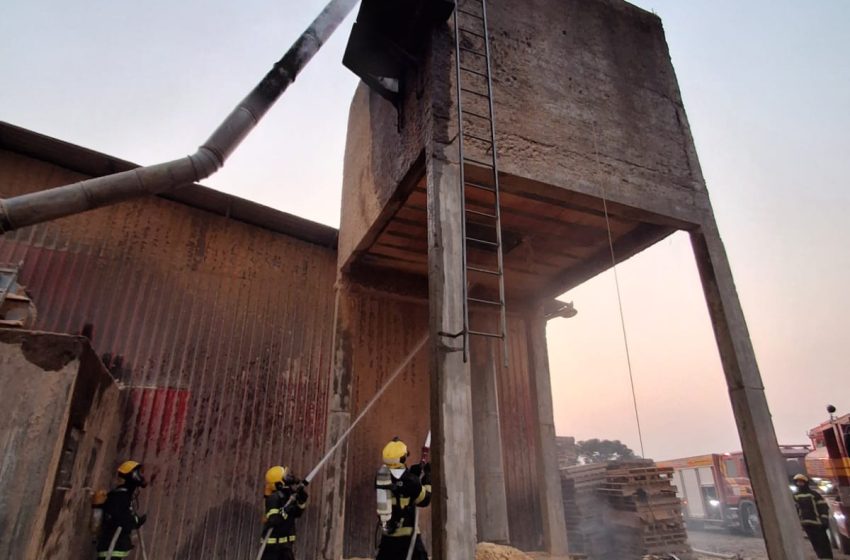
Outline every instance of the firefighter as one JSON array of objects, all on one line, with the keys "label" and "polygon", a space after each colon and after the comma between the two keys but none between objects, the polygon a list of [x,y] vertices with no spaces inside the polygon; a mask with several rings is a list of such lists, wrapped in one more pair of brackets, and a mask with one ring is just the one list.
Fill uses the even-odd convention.
[{"label": "firefighter", "polygon": [[793,478],[796,489],[794,494],[794,498],[798,514],[803,528],[819,559],[832,559],[833,555],[830,541],[827,532],[829,525],[829,507],[821,494],[811,488],[808,477],[802,474],[797,474]]},{"label": "firefighter", "polygon": [[409,453],[406,445],[396,437],[383,448],[383,466],[379,469],[375,484],[378,497],[378,512],[382,533],[376,560],[405,560],[413,538],[412,560],[428,560],[428,556],[416,526],[416,507],[426,507],[430,504],[431,492],[430,464],[417,464],[407,468],[406,463]]},{"label": "firefighter", "polygon": [[147,516],[137,514],[138,492],[147,485],[142,472],[142,465],[136,461],[128,460],[121,464],[117,470],[118,477],[122,480],[121,484],[107,494],[105,501],[97,505],[101,511],[101,526],[97,543],[97,558],[116,559],[127,558],[133,548],[131,536],[133,530],[137,530],[145,523]]},{"label": "firefighter", "polygon": [[300,517],[307,506],[308,500],[308,495],[305,489],[306,483],[298,480],[290,473],[288,467],[280,466],[274,466],[267,471],[265,477],[265,508],[263,534],[265,545],[262,560],[294,560],[293,546],[296,539],[295,520]]}]

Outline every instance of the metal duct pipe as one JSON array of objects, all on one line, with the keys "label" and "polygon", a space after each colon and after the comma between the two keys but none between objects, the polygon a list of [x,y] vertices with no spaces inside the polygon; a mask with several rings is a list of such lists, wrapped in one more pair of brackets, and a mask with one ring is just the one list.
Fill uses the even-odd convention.
[{"label": "metal duct pipe", "polygon": [[7,199],[0,199],[0,233],[74,214],[149,194],[159,193],[205,179],[222,167],[225,161],[296,77],[356,5],[357,0],[331,0],[307,29],[251,92],[236,107],[198,150],[192,155],[179,159]]}]

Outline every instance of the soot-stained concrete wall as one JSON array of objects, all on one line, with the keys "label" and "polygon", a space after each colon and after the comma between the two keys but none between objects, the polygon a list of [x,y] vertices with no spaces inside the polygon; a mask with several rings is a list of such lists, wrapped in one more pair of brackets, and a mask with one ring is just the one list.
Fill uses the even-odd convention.
[{"label": "soot-stained concrete wall", "polygon": [[425,171],[420,158],[424,148],[424,113],[421,100],[421,89],[425,77],[411,71],[411,79],[416,80],[416,88],[408,89],[403,106],[404,126],[399,130],[399,116],[392,105],[362,83],[358,85],[352,100],[349,115],[344,167],[338,260],[340,266],[344,266],[369,229],[396,192],[397,188],[406,177],[416,181]]},{"label": "soot-stained concrete wall", "polygon": [[636,202],[645,199],[687,199],[688,192],[705,189],[660,18],[621,0],[532,0],[521,4],[504,0],[488,2],[500,163],[503,172],[570,189],[590,188],[590,183],[604,183],[612,195]]},{"label": "soot-stained concrete wall", "polygon": [[0,330],[0,407],[3,411],[0,423],[0,557],[34,559],[50,558],[58,560],[84,557],[93,553],[88,532],[90,509],[90,489],[108,486],[121,425],[118,387],[83,337],[10,330]]},{"label": "soot-stained concrete wall", "polygon": [[[520,3],[503,0],[490,0],[488,6],[494,101],[499,163],[505,189],[521,190],[536,182],[598,197],[604,192],[609,200],[692,223],[700,223],[710,210],[704,182],[660,18],[621,0],[532,0]],[[351,103],[344,173],[339,263],[346,263],[423,152],[428,118],[450,119],[449,139],[456,129],[455,107],[436,107],[433,112],[422,109],[429,90],[451,88],[450,98],[454,100],[454,68],[438,71],[427,64],[410,71],[399,131],[397,110],[392,105],[361,83]],[[453,60],[428,55],[429,64],[453,64]],[[436,76],[451,76],[451,85],[432,78]],[[444,97],[444,91],[429,97]]]}]

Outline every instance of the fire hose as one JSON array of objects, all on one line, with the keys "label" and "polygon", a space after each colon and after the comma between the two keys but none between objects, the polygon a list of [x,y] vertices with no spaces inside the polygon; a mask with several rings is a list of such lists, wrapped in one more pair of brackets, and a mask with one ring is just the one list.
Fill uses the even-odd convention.
[{"label": "fire hose", "polygon": [[[396,368],[384,384],[366,405],[351,424],[309,473],[301,482],[300,486],[307,486],[315,477],[325,464],[345,441],[357,425],[405,369],[416,355],[425,345],[428,339],[428,334],[426,333]],[[269,528],[264,535],[259,552],[256,557],[257,560],[261,559],[273,529]],[[284,509],[294,501],[297,492],[293,492]]]}]

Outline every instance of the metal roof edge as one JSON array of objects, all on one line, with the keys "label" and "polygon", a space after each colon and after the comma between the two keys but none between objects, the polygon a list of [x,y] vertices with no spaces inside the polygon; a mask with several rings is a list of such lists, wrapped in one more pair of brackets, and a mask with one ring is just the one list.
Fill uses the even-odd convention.
[{"label": "metal roof edge", "polygon": [[[338,238],[338,229],[197,184],[193,184],[158,196],[164,199],[179,203],[328,248],[336,251]],[[0,148],[43,161],[93,177],[102,176],[139,167],[137,164],[26,129],[0,120]]]}]

